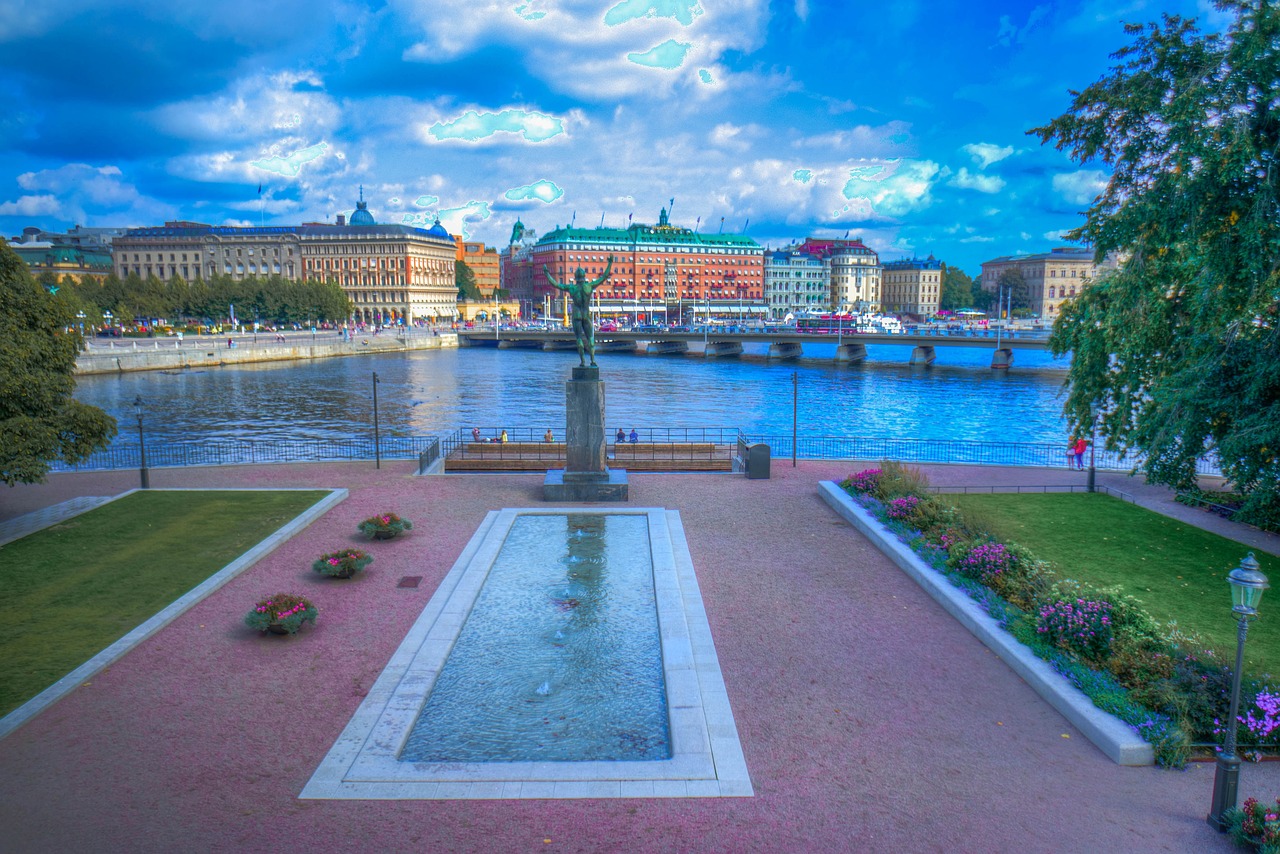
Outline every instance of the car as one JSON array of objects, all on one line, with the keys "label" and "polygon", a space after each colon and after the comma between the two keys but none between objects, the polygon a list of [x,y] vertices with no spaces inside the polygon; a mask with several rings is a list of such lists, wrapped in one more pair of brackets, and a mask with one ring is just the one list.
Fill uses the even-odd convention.
[{"label": "car", "polygon": [[598,330],[602,332],[615,332],[619,330],[616,323],[609,321],[605,321],[599,324]]}]

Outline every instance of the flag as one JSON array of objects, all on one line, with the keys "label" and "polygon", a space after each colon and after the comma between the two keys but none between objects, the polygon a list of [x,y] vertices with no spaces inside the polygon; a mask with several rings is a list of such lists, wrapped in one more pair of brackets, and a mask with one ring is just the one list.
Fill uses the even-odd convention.
[{"label": "flag", "polygon": [[744,224],[742,232],[744,235],[746,231],[749,224],[749,219],[748,217],[744,223]]},{"label": "flag", "polygon": [[257,188],[257,191],[258,195],[262,195],[262,184],[260,183]]}]

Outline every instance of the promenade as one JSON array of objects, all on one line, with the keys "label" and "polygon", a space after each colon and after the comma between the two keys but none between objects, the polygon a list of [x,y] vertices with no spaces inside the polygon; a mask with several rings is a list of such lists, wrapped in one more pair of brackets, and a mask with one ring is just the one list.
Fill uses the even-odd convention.
[{"label": "promenade", "polygon": [[[329,851],[812,851],[1227,852],[1235,849],[1206,825],[1214,766],[1199,762],[1182,771],[1115,766],[819,498],[815,484],[866,467],[856,462],[774,460],[769,481],[710,474],[635,474],[629,504],[680,511],[755,794],[751,798],[582,800],[300,801],[296,797],[489,509],[541,505],[541,474],[414,476],[409,462],[237,466],[151,470],[152,487],[346,487],[351,496],[320,520],[0,743],[0,851],[238,851],[300,846]],[[117,493],[137,486],[136,470],[53,475],[47,483],[0,492],[0,530],[62,501]],[[355,541],[356,521],[392,509],[416,522],[407,537],[369,546],[376,558],[365,577],[347,583],[321,579],[308,568],[315,555]],[[1140,503],[1238,539],[1247,547],[1280,552],[1280,538],[1174,503],[1167,492],[1119,474],[1099,474],[1098,482],[1132,494]],[[293,638],[262,636],[244,629],[240,619],[256,597],[281,590],[300,591],[317,603],[320,619]],[[1083,485],[1085,474],[1061,469],[921,466],[936,486]],[[1280,761],[1243,767],[1240,797],[1280,795]],[[417,589],[396,586],[403,576],[422,576]]]}]

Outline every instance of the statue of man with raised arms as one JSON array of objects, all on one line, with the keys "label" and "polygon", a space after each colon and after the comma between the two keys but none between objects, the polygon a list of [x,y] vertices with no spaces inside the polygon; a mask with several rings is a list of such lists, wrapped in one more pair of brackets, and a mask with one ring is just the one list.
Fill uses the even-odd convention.
[{"label": "statue of man with raised arms", "polygon": [[571,319],[581,365],[586,366],[585,354],[590,356],[590,365],[596,367],[595,354],[594,330],[590,309],[590,302],[593,291],[604,283],[610,276],[613,256],[609,255],[605,272],[597,279],[587,281],[585,268],[579,267],[575,270],[573,284],[563,285],[555,279],[544,263],[544,273],[551,284],[556,288],[566,292],[572,297],[573,303]]}]

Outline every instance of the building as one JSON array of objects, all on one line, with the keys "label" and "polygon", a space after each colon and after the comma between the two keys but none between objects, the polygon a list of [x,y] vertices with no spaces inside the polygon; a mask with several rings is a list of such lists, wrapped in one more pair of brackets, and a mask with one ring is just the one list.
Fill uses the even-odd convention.
[{"label": "building", "polygon": [[507,292],[509,298],[515,298],[521,307],[521,316],[532,317],[536,314],[541,314],[548,305],[542,297],[535,298],[533,287],[533,250],[537,241],[537,234],[518,219],[514,225],[508,246],[499,253],[500,287]]},{"label": "building", "polygon": [[943,268],[942,262],[930,255],[927,259],[904,259],[883,263],[882,302],[884,311],[901,314],[910,314],[922,319],[934,316],[939,308]]},{"label": "building", "polygon": [[1016,292],[1012,302],[1015,307],[1024,306],[1039,317],[1048,320],[1055,319],[1063,302],[1078,295],[1096,275],[1097,269],[1092,250],[1058,246],[1045,253],[1001,257],[982,263],[981,284],[985,291],[998,295],[998,289],[1012,286]]},{"label": "building", "polygon": [[859,239],[822,239],[808,238],[796,247],[800,251],[823,259],[828,268],[830,289],[830,300],[832,308],[843,313],[854,312],[876,312],[881,310],[881,278],[882,270],[877,253],[868,247]]},{"label": "building", "polygon": [[483,242],[465,241],[461,236],[453,235],[456,246],[456,260],[466,263],[474,274],[476,286],[486,299],[492,299],[495,291],[501,287],[500,259],[496,249],[486,247]]},{"label": "building", "polygon": [[830,276],[827,264],[822,258],[791,248],[765,252],[765,298],[770,319],[785,320],[805,312],[828,312],[831,308]]},{"label": "building", "polygon": [[[640,322],[692,322],[700,318],[739,319],[764,316],[764,248],[743,234],[705,234],[670,224],[665,207],[655,225],[633,224],[624,229],[558,227],[535,242],[529,255],[529,294],[513,293],[518,299],[530,299],[546,313],[556,314],[550,307],[558,301],[564,311],[563,293],[555,289],[544,271],[544,265],[560,283],[571,281],[577,269],[582,268],[590,280],[604,274],[609,256],[614,257],[610,279],[595,292],[594,310],[602,317],[628,318]],[[520,269],[511,262],[512,274]]]},{"label": "building", "polygon": [[337,283],[354,303],[352,320],[382,325],[457,318],[454,240],[438,221],[429,229],[375,222],[362,195],[349,224],[340,214],[336,224],[308,223],[298,226],[244,227],[213,226],[195,222],[170,222],[161,227],[133,229],[114,240],[116,275],[135,275],[163,280],[262,277],[278,276],[291,281],[310,279]]},{"label": "building", "polygon": [[111,273],[113,268],[110,250],[104,247],[90,248],[56,244],[45,241],[28,241],[8,244],[26,264],[33,275],[52,274],[60,281],[66,277],[78,282],[89,280],[101,281]]}]

